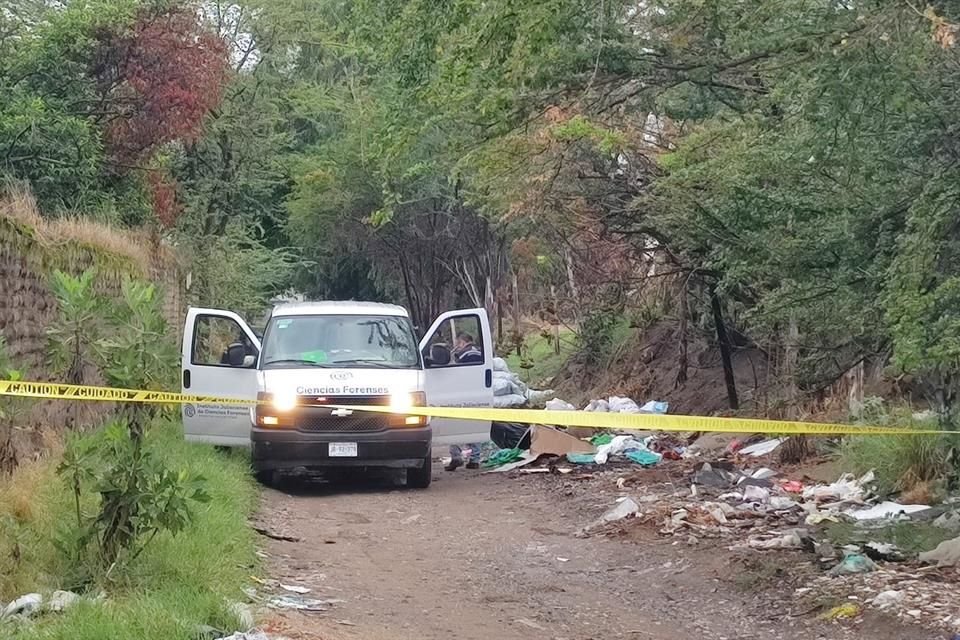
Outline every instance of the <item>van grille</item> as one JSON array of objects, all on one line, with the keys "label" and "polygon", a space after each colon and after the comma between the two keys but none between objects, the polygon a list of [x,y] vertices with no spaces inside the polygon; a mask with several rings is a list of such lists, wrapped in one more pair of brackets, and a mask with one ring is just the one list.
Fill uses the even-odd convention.
[{"label": "van grille", "polygon": [[389,405],[389,396],[368,396],[350,397],[301,398],[303,405],[295,413],[295,424],[297,429],[303,432],[320,433],[366,433],[383,431],[387,429],[388,416],[384,414],[360,412],[356,412],[348,416],[339,416],[332,413],[336,410],[323,405],[350,405],[354,406],[373,405]]}]

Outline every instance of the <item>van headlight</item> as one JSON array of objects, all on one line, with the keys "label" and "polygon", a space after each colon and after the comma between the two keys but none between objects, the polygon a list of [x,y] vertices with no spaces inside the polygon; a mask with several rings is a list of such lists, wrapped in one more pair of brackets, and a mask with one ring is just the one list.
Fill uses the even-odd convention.
[{"label": "van headlight", "polygon": [[396,412],[403,412],[411,409],[415,407],[422,407],[426,405],[426,397],[424,391],[417,391],[415,392],[408,392],[392,394],[390,398],[390,409]]},{"label": "van headlight", "polygon": [[285,412],[290,411],[296,408],[298,404],[298,398],[296,394],[292,392],[287,392],[285,393],[277,393],[273,395],[272,402],[272,407],[279,412]]}]

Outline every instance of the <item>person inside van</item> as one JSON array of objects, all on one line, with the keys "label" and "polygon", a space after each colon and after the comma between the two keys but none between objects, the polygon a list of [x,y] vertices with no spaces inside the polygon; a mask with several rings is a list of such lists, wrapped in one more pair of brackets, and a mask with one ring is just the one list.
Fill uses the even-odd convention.
[{"label": "person inside van", "polygon": [[474,364],[483,363],[483,353],[476,345],[472,336],[466,333],[459,333],[456,338],[453,351],[453,355],[457,364]]},{"label": "person inside van", "polygon": [[[453,351],[454,363],[459,364],[483,364],[483,352],[476,345],[472,336],[466,333],[459,333],[456,337]],[[448,471],[454,471],[464,464],[463,449],[458,445],[450,445],[451,462],[444,467]],[[469,469],[479,469],[482,443],[472,443],[467,445],[469,449],[469,458],[465,465]]]}]

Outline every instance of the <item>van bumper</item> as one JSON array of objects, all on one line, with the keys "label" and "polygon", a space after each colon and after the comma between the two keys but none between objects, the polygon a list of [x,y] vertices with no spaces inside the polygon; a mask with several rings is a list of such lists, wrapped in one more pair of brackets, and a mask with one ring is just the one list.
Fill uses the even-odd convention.
[{"label": "van bumper", "polygon": [[[295,430],[265,429],[253,427],[251,431],[252,464],[255,471],[284,471],[341,468],[347,467],[410,468],[421,468],[426,458],[431,455],[432,431],[431,427],[389,429],[372,433],[345,432],[341,433],[306,433]],[[357,443],[357,457],[329,457],[329,443]]]}]

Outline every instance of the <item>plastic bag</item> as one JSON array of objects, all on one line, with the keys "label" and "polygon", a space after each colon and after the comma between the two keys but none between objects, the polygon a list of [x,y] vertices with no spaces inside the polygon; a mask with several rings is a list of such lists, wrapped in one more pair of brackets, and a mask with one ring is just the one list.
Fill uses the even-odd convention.
[{"label": "plastic bag", "polygon": [[528,425],[498,422],[493,422],[491,426],[490,436],[492,441],[501,449],[530,449],[530,429]]},{"label": "plastic bag", "polygon": [[611,396],[608,400],[609,411],[613,413],[625,413],[634,414],[640,412],[640,408],[635,401],[629,398],[615,396]]},{"label": "plastic bag", "polygon": [[553,411],[575,411],[576,409],[573,405],[563,400],[555,398],[546,402],[545,409]]}]

